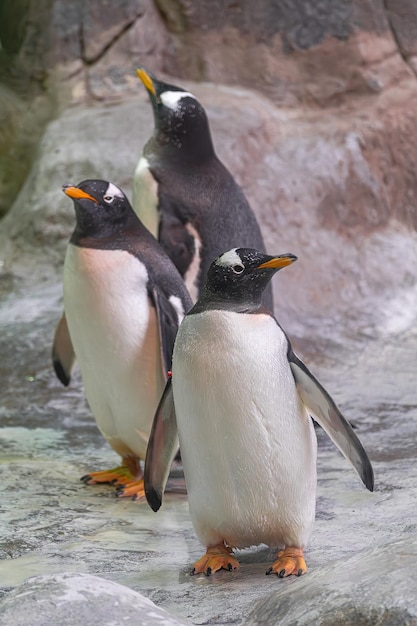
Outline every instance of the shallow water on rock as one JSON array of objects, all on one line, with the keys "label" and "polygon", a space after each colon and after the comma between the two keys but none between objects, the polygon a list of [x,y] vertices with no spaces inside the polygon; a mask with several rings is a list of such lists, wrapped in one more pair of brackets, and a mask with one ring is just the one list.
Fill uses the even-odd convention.
[{"label": "shallow water on rock", "polygon": [[[1,396],[0,401],[0,529],[0,592],[6,593],[30,576],[61,571],[91,573],[131,587],[178,616],[189,619],[196,624],[241,624],[257,601],[268,598],[272,592],[286,593],[300,584],[297,578],[282,580],[264,574],[275,553],[264,547],[239,552],[241,567],[236,573],[221,572],[210,578],[188,576],[193,563],[203,552],[191,526],[181,475],[178,471],[170,483],[179,493],[167,493],[161,512],[155,515],[145,503],[117,500],[111,486],[86,487],[79,479],[86,471],[114,466],[119,460],[99,434],[85,402],[78,374],[66,390],[57,382],[50,364],[51,341],[60,310],[60,283],[51,282],[32,289],[21,285],[12,296],[7,289],[0,307]],[[354,472],[319,428],[319,449],[317,519],[307,556],[308,576],[334,563],[334,579],[328,582],[330,590],[338,592],[337,564],[395,541],[416,536],[417,466],[416,460],[417,410],[416,362],[417,331],[411,327],[399,334],[389,333],[379,337],[362,334],[349,341],[329,326],[324,334],[319,321],[310,320],[308,336],[294,338],[307,363],[329,390],[348,418],[352,421],[373,462],[377,486],[373,495],[364,489]]]}]

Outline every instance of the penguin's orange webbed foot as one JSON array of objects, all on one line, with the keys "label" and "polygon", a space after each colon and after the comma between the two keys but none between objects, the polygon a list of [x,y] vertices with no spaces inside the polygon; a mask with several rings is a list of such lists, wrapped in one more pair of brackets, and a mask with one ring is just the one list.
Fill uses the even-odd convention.
[{"label": "penguin's orange webbed foot", "polygon": [[274,573],[281,578],[294,574],[295,575],[300,576],[308,570],[303,556],[303,552],[302,548],[288,547],[278,552],[278,558],[266,572],[267,576]]},{"label": "penguin's orange webbed foot", "polygon": [[79,479],[87,485],[91,485],[103,483],[110,483],[116,485],[122,485],[133,480],[129,469],[123,465],[107,470],[92,472],[83,476]]},{"label": "penguin's orange webbed foot", "polygon": [[208,548],[205,555],[196,562],[191,572],[191,575],[195,575],[201,573],[203,573],[209,576],[213,573],[222,569],[230,571],[235,570],[239,568],[239,562],[231,555],[232,549],[226,546],[222,543]]},{"label": "penguin's orange webbed foot", "polygon": [[136,481],[131,480],[123,484],[119,485],[116,490],[116,497],[120,498],[123,497],[130,497],[131,499],[136,501],[145,497],[144,483],[143,479]]}]

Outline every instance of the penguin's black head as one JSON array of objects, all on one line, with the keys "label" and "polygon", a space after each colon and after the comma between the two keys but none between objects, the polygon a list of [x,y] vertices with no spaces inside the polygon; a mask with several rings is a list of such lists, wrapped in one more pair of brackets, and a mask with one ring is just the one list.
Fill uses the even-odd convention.
[{"label": "penguin's black head", "polygon": [[75,232],[80,236],[101,237],[106,236],[124,227],[134,214],[132,207],[122,190],[112,183],[104,180],[84,180],[76,186],[72,185],[63,185],[62,189],[74,202],[77,223]]},{"label": "penguin's black head", "polygon": [[214,152],[209,125],[206,113],[203,107],[193,95],[180,87],[162,82],[142,67],[137,69],[137,74],[143,83],[148,93],[153,108],[155,128],[154,137],[159,149],[175,153],[176,157],[191,163],[200,162],[213,156]]},{"label": "penguin's black head", "polygon": [[273,275],[279,270],[297,260],[296,256],[290,253],[276,256],[270,256],[256,250],[248,248],[235,248],[219,256],[212,264],[209,269],[205,285],[200,298],[192,312],[199,312],[204,309],[211,308],[219,308],[242,312],[254,312],[262,308],[262,294]]}]

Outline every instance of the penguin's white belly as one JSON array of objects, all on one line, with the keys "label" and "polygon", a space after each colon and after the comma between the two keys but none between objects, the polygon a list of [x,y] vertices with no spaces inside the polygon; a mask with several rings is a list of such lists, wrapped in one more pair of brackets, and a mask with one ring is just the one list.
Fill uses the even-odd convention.
[{"label": "penguin's white belly", "polygon": [[126,251],[83,248],[69,244],[64,265],[64,304],[71,338],[80,368],[88,402],[101,432],[116,452],[123,456],[135,455],[144,458],[150,430],[155,410],[164,385],[159,344],[159,335],[155,310],[150,304],[147,292],[147,271],[143,264]]},{"label": "penguin's white belly", "polygon": [[158,201],[158,185],[149,168],[149,164],[146,158],[141,156],[134,172],[133,181],[133,194],[132,205],[135,212],[148,230],[152,233],[155,238],[158,238],[159,224]]},{"label": "penguin's white belly", "polygon": [[316,469],[316,438],[313,425],[298,395],[287,357],[287,342],[283,332],[269,315],[239,314],[218,310],[185,317],[178,333],[173,356],[173,389],[180,443],[192,519],[197,534],[204,545],[211,546],[223,541],[233,547],[244,547],[261,543],[276,547],[291,546],[304,547],[308,541],[315,515]]}]

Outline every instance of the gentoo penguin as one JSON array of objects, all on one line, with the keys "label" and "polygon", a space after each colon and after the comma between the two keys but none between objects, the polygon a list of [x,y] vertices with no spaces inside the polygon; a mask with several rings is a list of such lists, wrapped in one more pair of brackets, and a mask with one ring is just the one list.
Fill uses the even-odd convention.
[{"label": "gentoo penguin", "polygon": [[369,459],[358,438],[329,395],[294,352],[286,334],[261,301],[262,292],[275,272],[297,260],[292,254],[268,256],[256,250],[237,248],[223,254],[211,265],[205,286],[198,301],[182,321],[174,346],[172,373],[155,416],[145,464],[145,491],[150,506],[156,511],[160,506],[170,461],[175,450],[178,431],[191,517],[197,535],[207,550],[205,555],[195,563],[192,573],[212,573],[222,568],[232,570],[240,565],[231,550],[261,544],[279,548],[278,558],[267,571],[282,577],[307,572],[303,552],[308,542],[315,516],[316,482],[316,435],[310,415],[315,418],[354,467],[368,489],[373,491],[373,472]]},{"label": "gentoo penguin", "polygon": [[[255,216],[243,192],[227,169],[217,157],[214,149],[206,112],[198,100],[190,93],[179,87],[162,82],[143,68],[136,70],[147,91],[152,105],[154,117],[154,133],[145,146],[134,174],[133,195],[133,206],[142,221],[157,238],[182,275],[192,297],[196,301],[210,265],[221,252],[234,246],[251,247],[264,250],[263,239]],[[271,311],[273,306],[271,285],[267,285],[264,295],[264,303]]]},{"label": "gentoo penguin", "polygon": [[79,365],[87,399],[99,429],[110,445],[122,458],[122,466],[106,471],[90,473],[82,479],[87,484],[111,482],[119,486],[117,496],[143,497],[143,480],[140,460],[144,460],[153,417],[171,365],[173,343],[181,319],[192,303],[181,276],[155,239],[139,220],[122,190],[112,183],[104,180],[85,180],[76,186],[64,185],[62,191],[74,201],[76,225],[67,249],[64,266],[64,316],[58,325],[53,350],[55,369],[63,382],[68,383],[75,354]]}]

